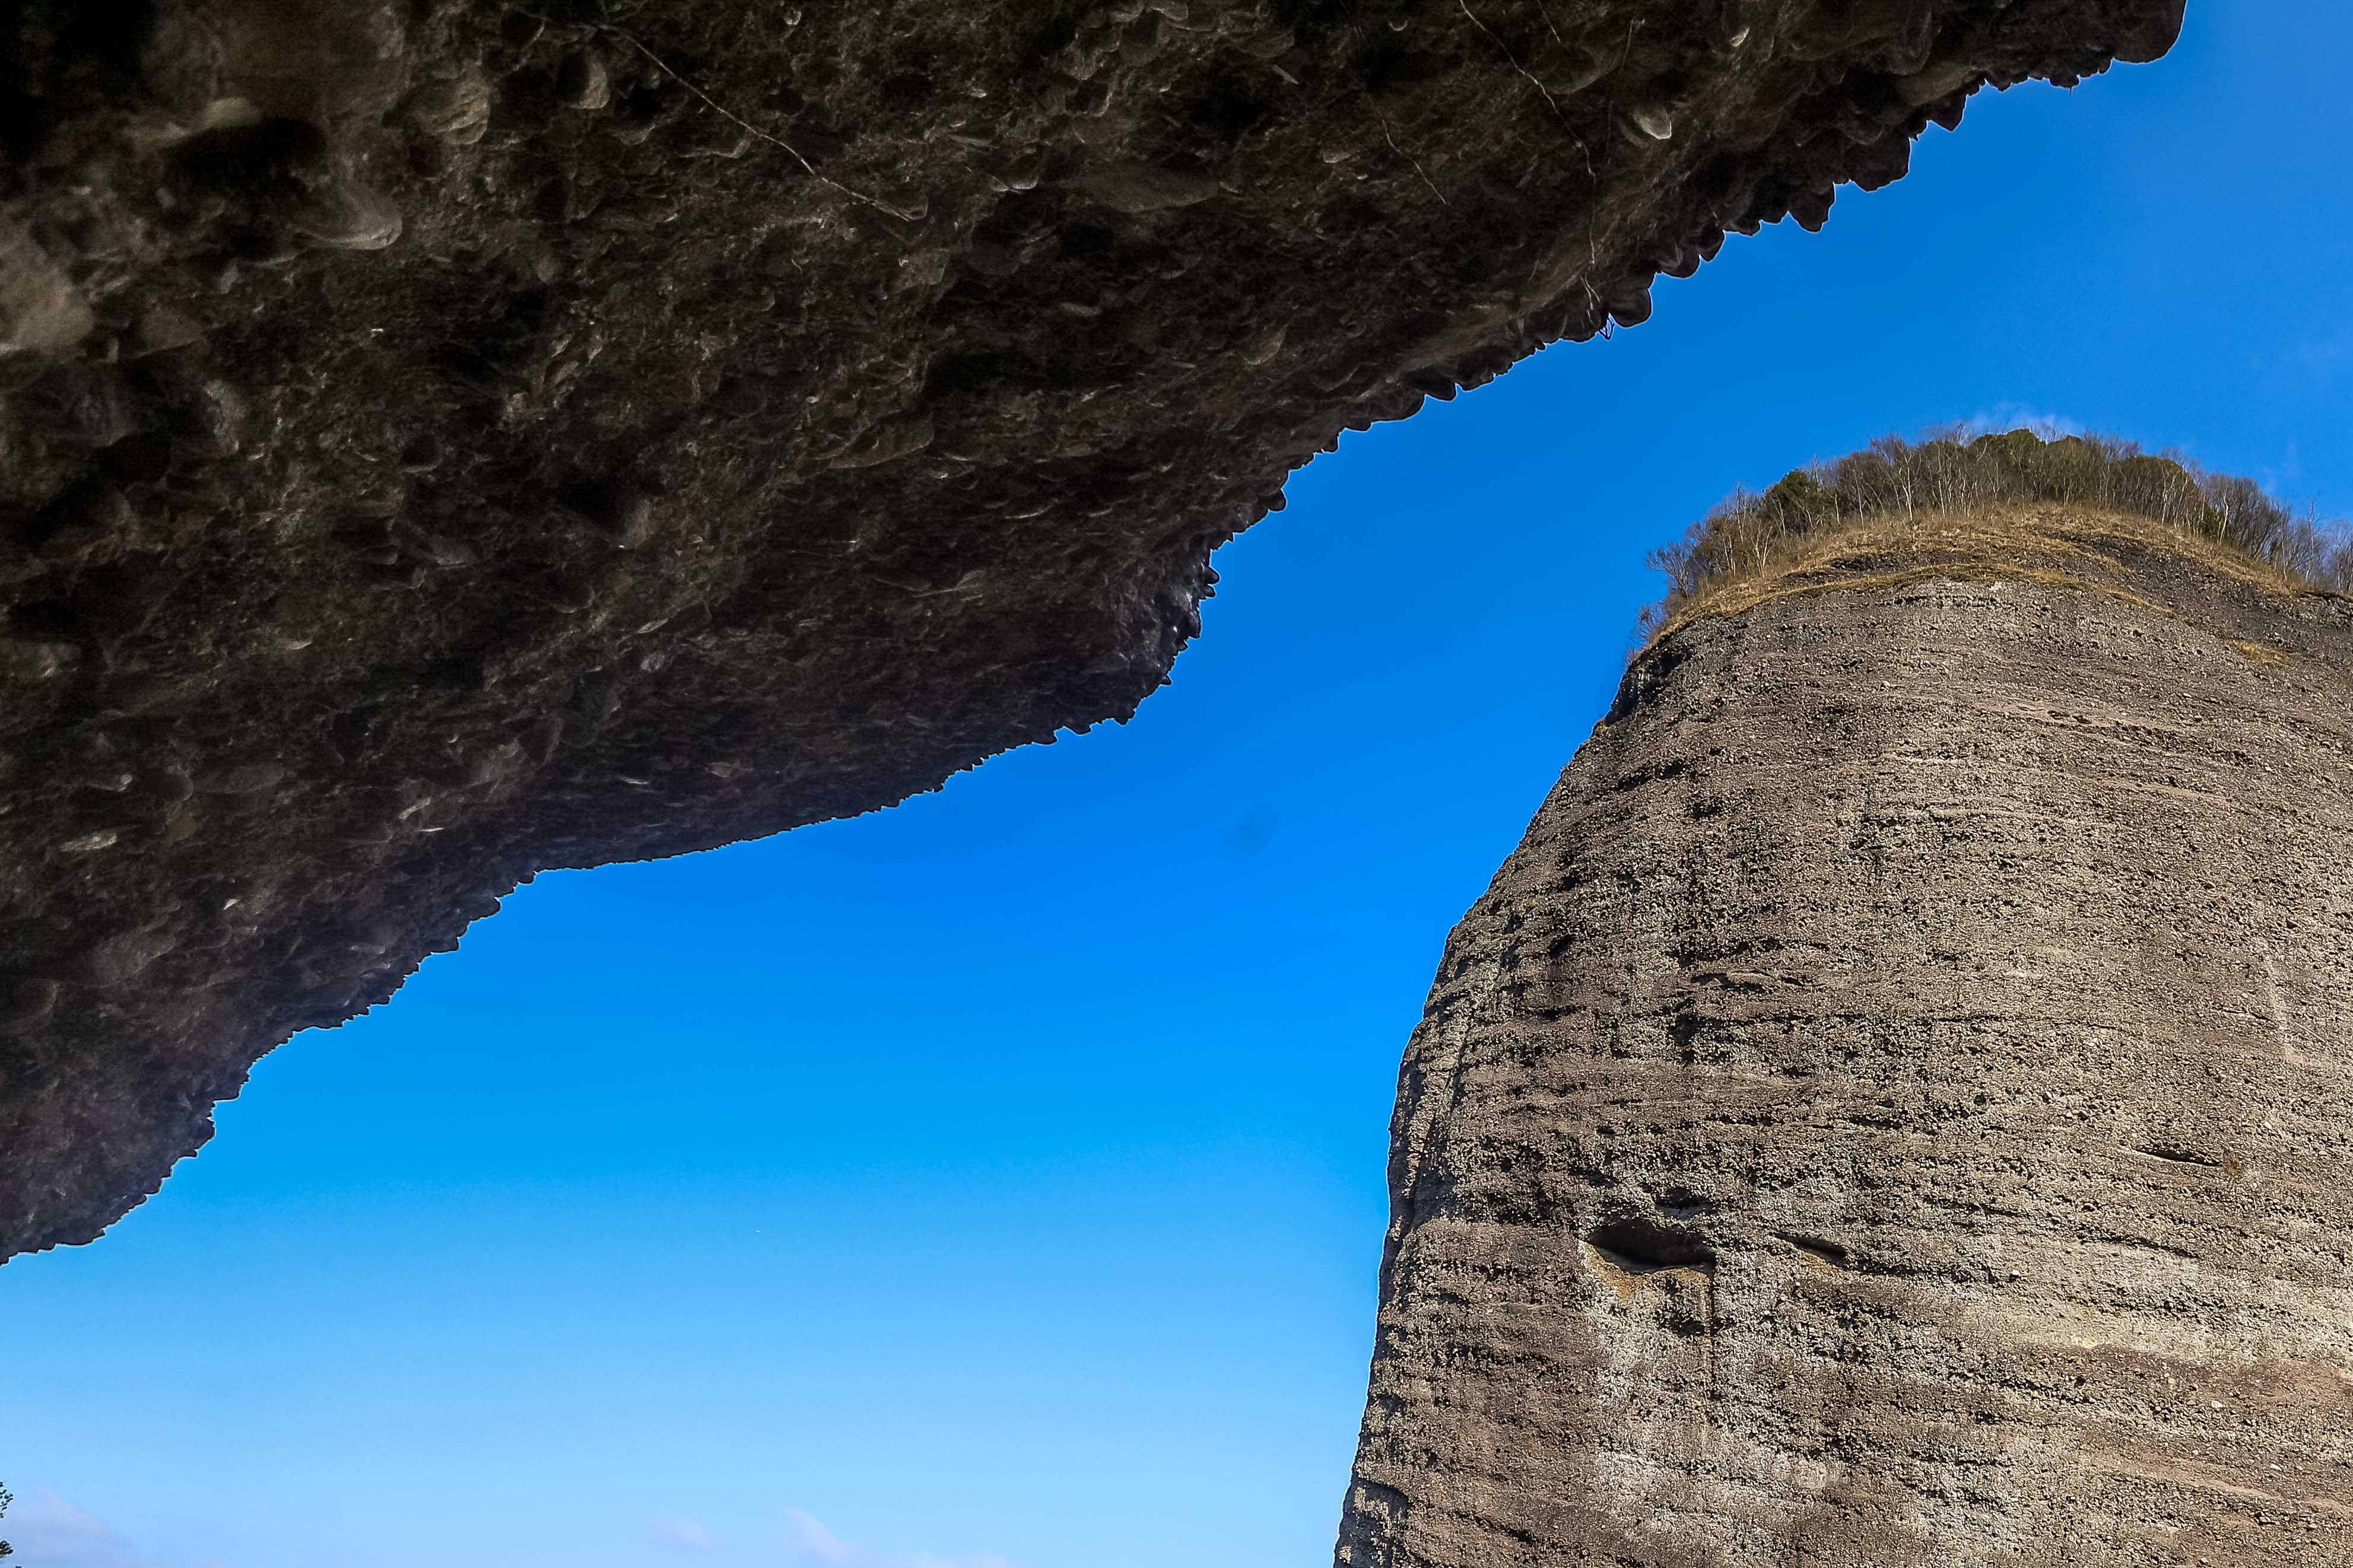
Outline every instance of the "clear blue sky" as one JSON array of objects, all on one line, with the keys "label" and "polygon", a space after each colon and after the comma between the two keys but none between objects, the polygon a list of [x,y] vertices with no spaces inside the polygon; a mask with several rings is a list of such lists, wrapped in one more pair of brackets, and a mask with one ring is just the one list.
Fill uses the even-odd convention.
[{"label": "clear blue sky", "polygon": [[2177,54],[2084,86],[1979,97],[1958,134],[1929,133],[1905,184],[1841,198],[1824,235],[1774,228],[1660,293],[1653,321],[1610,342],[1551,350],[1481,392],[1357,437],[1293,480],[1291,508],[1225,550],[1203,639],[1134,724],[1006,756],[896,810],[681,861],[543,879],[376,1015],[269,1058],[210,1147],[100,1243],[0,1268],[0,1475],[20,1493],[12,1531],[32,1568],[643,1568],[677,1562],[847,1568],[1296,1568],[1328,1562],[1369,1352],[1391,1079],[1448,927],[1481,889],[1615,687],[1635,610],[1657,587],[1641,557],[1729,489],[1893,430],[2037,414],[2171,446],[2338,513],[2353,509],[2352,7],[2285,0],[2197,0]]}]

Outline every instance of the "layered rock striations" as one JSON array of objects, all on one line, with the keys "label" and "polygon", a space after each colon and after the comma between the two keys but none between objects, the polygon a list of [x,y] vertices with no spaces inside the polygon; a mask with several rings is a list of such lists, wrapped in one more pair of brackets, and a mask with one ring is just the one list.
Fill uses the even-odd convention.
[{"label": "layered rock striations", "polygon": [[1983,84],[2076,77],[2168,47],[2182,0],[900,0],[792,6],[729,0],[20,0],[0,15],[0,1254],[91,1237],[209,1133],[210,1109],[275,1042],[373,1004],[533,871],[698,848],[891,803],[998,750],[1131,712],[1196,631],[1213,546],[1279,502],[1283,475],[1337,435],[1490,378],[1537,344],[1641,319],[1654,274],[1686,275],[1733,230],[1825,217],[1835,183],[1895,179],[1915,135]]},{"label": "layered rock striations", "polygon": [[1995,518],[1866,528],[1690,616],[1636,658],[1616,704],[1563,775],[1517,850],[1454,933],[1399,1079],[1377,1353],[1337,1560],[1352,1568],[1598,1564],[1715,1568],[2353,1564],[2353,604],[2136,518],[2043,507]]}]

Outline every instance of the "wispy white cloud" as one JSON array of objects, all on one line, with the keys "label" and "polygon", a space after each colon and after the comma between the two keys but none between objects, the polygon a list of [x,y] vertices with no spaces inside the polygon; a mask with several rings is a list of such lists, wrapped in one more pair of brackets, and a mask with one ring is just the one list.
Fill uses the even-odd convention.
[{"label": "wispy white cloud", "polygon": [[723,1543],[712,1536],[701,1523],[690,1519],[659,1516],[648,1521],[647,1535],[653,1543],[683,1555],[707,1555],[720,1551]]},{"label": "wispy white cloud", "polygon": [[786,1542],[790,1560],[802,1568],[1015,1568],[1005,1557],[986,1553],[954,1560],[925,1554],[905,1558],[872,1552],[840,1539],[820,1521],[804,1511],[794,1509],[787,1516]]},{"label": "wispy white cloud", "polygon": [[2047,439],[2063,436],[2083,436],[2086,426],[2072,417],[2015,402],[2003,402],[1972,415],[1965,423],[1965,430],[1971,436],[2005,433],[2018,429],[2028,429]]},{"label": "wispy white cloud", "polygon": [[153,1568],[124,1536],[102,1521],[70,1503],[54,1492],[42,1488],[18,1499],[0,1532],[14,1543],[19,1560],[37,1568]]},{"label": "wispy white cloud", "polygon": [[797,1559],[801,1563],[843,1568],[858,1561],[859,1554],[817,1519],[802,1510],[793,1510],[787,1516],[787,1545]]}]

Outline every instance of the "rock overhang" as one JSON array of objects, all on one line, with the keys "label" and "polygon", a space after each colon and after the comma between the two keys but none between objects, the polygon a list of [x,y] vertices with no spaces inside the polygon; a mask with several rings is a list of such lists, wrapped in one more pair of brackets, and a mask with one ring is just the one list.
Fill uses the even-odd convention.
[{"label": "rock overhang", "polygon": [[1197,630],[1214,546],[1279,503],[1282,477],[1337,436],[1491,378],[1535,346],[1642,320],[1653,276],[1691,272],[1734,230],[1826,216],[1834,185],[1900,176],[1913,136],[1984,82],[2073,79],[2168,47],[2179,0],[1514,3],[748,5],[153,3],[95,6],[20,5],[0,119],[11,160],[0,194],[0,563],[5,900],[0,902],[0,1253],[89,1239],[163,1179],[263,1050],[372,1005],[534,871],[699,848],[888,804],[1008,747],[1134,712]]}]

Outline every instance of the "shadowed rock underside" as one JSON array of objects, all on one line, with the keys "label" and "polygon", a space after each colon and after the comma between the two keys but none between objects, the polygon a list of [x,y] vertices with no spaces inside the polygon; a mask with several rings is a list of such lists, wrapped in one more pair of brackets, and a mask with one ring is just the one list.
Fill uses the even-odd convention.
[{"label": "shadowed rock underside", "polygon": [[1377,1348],[1337,1560],[1355,1568],[1535,1564],[2320,1568],[2353,1561],[2353,605],[2142,519],[2049,509],[1865,530],[1694,616],[1647,649],[1495,881],[1454,932],[1399,1080]]},{"label": "shadowed rock underside", "polygon": [[904,0],[789,6],[726,0],[16,0],[0,20],[0,1254],[92,1237],[209,1134],[211,1110],[279,1040],[375,1004],[535,870],[681,852],[887,805],[1002,749],[1133,711],[1195,633],[1213,546],[1278,502],[1283,476],[1337,435],[1491,378],[1539,343],[1642,319],[1654,273],[1688,274],[1734,228],[1825,218],[1834,184],[1897,178],[1914,135],[1985,82],[2080,76],[2169,46],[2180,0]]}]

